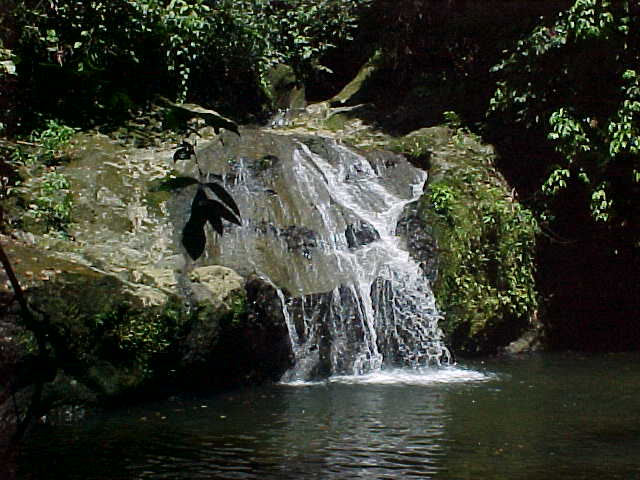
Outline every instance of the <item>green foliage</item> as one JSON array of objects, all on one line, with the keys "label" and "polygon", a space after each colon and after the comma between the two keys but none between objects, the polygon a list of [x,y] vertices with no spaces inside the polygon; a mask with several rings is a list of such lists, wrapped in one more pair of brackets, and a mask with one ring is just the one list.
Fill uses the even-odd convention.
[{"label": "green foliage", "polygon": [[29,137],[29,142],[15,143],[10,150],[10,165],[22,174],[25,178],[6,191],[4,197],[15,195],[24,205],[26,210],[23,217],[19,219],[23,227],[45,233],[51,232],[64,235],[71,220],[73,201],[68,180],[56,167],[65,159],[67,147],[77,130],[54,120],[48,120],[44,129],[33,131]]},{"label": "green foliage", "polygon": [[65,150],[68,146],[71,139],[78,129],[67,126],[54,119],[51,119],[46,122],[46,129],[33,131],[30,137],[31,141],[36,144],[37,149],[29,154],[29,160],[41,163],[48,165],[52,165],[62,160],[65,154]]},{"label": "green foliage", "polygon": [[453,111],[443,111],[443,117],[445,121],[445,124],[449,126],[450,128],[455,129],[461,128],[462,124],[462,121],[460,117],[457,112]]},{"label": "green foliage", "polygon": [[[535,263],[535,239],[538,228],[533,214],[516,201],[501,176],[493,169],[490,156],[478,149],[474,140],[466,136],[463,148],[459,146],[445,157],[445,164],[436,158],[430,174],[432,179],[419,207],[427,224],[433,228],[439,252],[439,274],[434,290],[439,304],[446,312],[445,318],[441,323],[453,348],[468,354],[482,352],[513,340],[528,324],[537,308],[537,296],[534,277]],[[465,136],[460,132],[450,135],[450,145],[457,145],[456,137]]]},{"label": "green foliage", "polygon": [[[2,77],[15,76],[16,72],[16,67],[14,61],[14,56],[11,50],[2,48],[2,39],[0,39],[0,82],[4,78]],[[1,132],[4,126],[0,123],[0,130]]]},{"label": "green foliage", "polygon": [[70,304],[62,304],[60,299],[51,296],[50,301],[60,303],[58,314],[45,319],[40,325],[46,333],[53,361],[69,374],[91,387],[98,388],[107,378],[95,378],[95,367],[108,365],[138,373],[138,384],[154,375],[154,368],[159,368],[162,358],[171,354],[171,350],[176,345],[176,341],[183,333],[189,317],[179,305],[170,303],[161,309],[140,309],[123,305],[117,308],[95,314],[87,314],[79,310],[77,306]]},{"label": "green foliage", "polygon": [[452,215],[455,204],[455,196],[454,189],[449,185],[442,183],[435,183],[430,186],[430,198],[435,212],[448,222],[448,223],[453,224],[455,220]]},{"label": "green foliage", "polygon": [[90,335],[95,335],[94,342],[103,336],[108,340],[104,345],[95,345],[100,355],[105,356],[107,360],[125,362],[140,368],[148,378],[152,373],[152,362],[154,358],[167,352],[181,334],[186,320],[183,312],[173,306],[169,306],[162,312],[145,312],[134,310],[122,309],[105,313],[94,317],[88,320],[95,322],[95,327],[98,332],[91,332]]},{"label": "green foliage", "polygon": [[518,42],[514,50],[493,69],[501,77],[491,102],[489,114],[494,118],[543,131],[558,155],[559,162],[540,166],[549,170],[541,189],[547,195],[558,195],[573,184],[579,184],[587,191],[592,215],[595,220],[625,225],[638,211],[637,195],[640,191],[640,90],[637,73],[640,69],[639,21],[637,7],[628,1],[613,2],[606,0],[577,0],[571,8],[557,17],[552,24],[538,26],[530,35]]},{"label": "green foliage", "polygon": [[35,222],[43,227],[44,232],[56,232],[64,234],[71,220],[71,214],[73,203],[68,180],[64,175],[53,170],[45,172],[36,182],[25,183],[26,188],[33,184],[37,185],[35,189],[29,192],[31,196],[31,201],[25,214],[25,217],[31,217]]},{"label": "green foliage", "polygon": [[57,120],[52,119],[45,121],[45,128],[33,130],[28,137],[28,142],[20,141],[18,143],[8,144],[10,163],[17,168],[23,167],[34,168],[57,165],[63,161],[66,155],[66,150],[73,136],[78,130],[61,123]]},{"label": "green foliage", "polygon": [[247,319],[248,309],[246,298],[244,295],[237,294],[232,297],[231,302],[231,310],[229,314],[228,319],[232,327],[241,327],[243,323]]},{"label": "green foliage", "polygon": [[424,170],[429,170],[431,166],[430,159],[432,154],[431,150],[432,144],[431,140],[419,135],[407,136],[391,142],[388,146],[391,150],[404,155],[413,165]]},{"label": "green foliage", "polygon": [[341,0],[337,1],[293,0],[282,2],[275,2],[268,0],[245,0],[233,2],[243,25],[254,34],[261,54],[262,69],[283,63],[291,66],[301,79],[310,75],[314,69],[327,69],[318,63],[322,55],[342,41],[352,39],[351,34],[356,25],[358,10],[369,4],[371,0]]},{"label": "green foliage", "polygon": [[[267,0],[219,0],[101,0],[88,2],[77,0],[52,0],[33,4],[19,2],[14,10],[15,32],[19,37],[14,49],[18,76],[28,94],[42,101],[40,106],[72,113],[92,105],[105,114],[123,114],[117,110],[132,108],[132,101],[144,99],[151,93],[164,93],[183,103],[188,97],[199,100],[215,98],[223,106],[228,99],[221,98],[232,86],[254,88],[265,84],[265,76],[270,67],[278,63],[290,64],[302,80],[319,68],[319,58],[339,42],[349,39],[357,21],[357,10],[371,0],[289,0],[284,2]],[[256,92],[244,91],[247,101],[256,98]],[[10,67],[9,59],[1,58],[4,70]]]}]

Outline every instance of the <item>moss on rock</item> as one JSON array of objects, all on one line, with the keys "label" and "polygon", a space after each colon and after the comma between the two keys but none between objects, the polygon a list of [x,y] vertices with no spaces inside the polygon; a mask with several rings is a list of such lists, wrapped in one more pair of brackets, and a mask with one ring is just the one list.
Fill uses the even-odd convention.
[{"label": "moss on rock", "polygon": [[433,286],[437,301],[446,316],[440,324],[444,331],[449,345],[459,354],[492,353],[504,347],[517,338],[530,327],[537,308],[537,296],[534,278],[535,239],[538,228],[534,216],[516,200],[512,190],[494,166],[494,155],[491,147],[481,144],[478,138],[463,129],[444,127],[432,127],[413,132],[397,142],[396,147],[417,163],[428,162],[429,180],[426,191],[417,208],[417,214],[423,228],[428,230],[435,243],[438,270]]}]

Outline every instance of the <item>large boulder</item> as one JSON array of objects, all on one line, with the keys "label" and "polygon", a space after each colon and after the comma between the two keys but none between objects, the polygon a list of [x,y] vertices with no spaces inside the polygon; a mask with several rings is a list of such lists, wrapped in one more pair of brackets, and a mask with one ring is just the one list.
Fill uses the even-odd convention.
[{"label": "large boulder", "polygon": [[[46,387],[54,403],[112,402],[150,391],[168,392],[180,387],[182,374],[201,367],[225,378],[204,379],[205,384],[231,385],[250,380],[274,380],[283,366],[262,367],[267,342],[288,342],[287,331],[278,323],[261,347],[260,361],[249,347],[242,352],[242,362],[230,357],[229,363],[242,366],[229,371],[214,364],[231,352],[223,339],[238,335],[237,344],[250,336],[253,322],[249,320],[244,279],[232,270],[211,264],[206,255],[195,262],[186,254],[181,241],[181,231],[189,216],[193,191],[170,192],[158,187],[166,180],[178,174],[172,157],[175,146],[138,149],[123,146],[103,136],[84,134],[75,138],[68,163],[57,168],[70,184],[69,190],[73,199],[70,224],[64,234],[40,231],[15,231],[12,238],[3,237],[2,241],[42,332],[47,338],[47,354],[59,375]],[[33,325],[24,328],[6,276],[0,287],[0,293],[9,305],[3,311],[0,348],[3,359],[12,357],[16,366],[27,353],[38,349],[32,335]],[[11,383],[14,369],[3,363],[1,378],[5,387]],[[183,175],[193,175],[194,164],[178,162]],[[269,330],[268,319],[261,319],[257,328]],[[196,381],[191,381],[189,388],[200,388]],[[208,231],[209,243],[214,241],[213,233]],[[247,346],[261,342],[248,340]]]}]

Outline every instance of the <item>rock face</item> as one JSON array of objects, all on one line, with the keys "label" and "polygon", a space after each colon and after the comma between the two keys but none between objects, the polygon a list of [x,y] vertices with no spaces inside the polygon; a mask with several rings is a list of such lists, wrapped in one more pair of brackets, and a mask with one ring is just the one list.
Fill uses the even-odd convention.
[{"label": "rock face", "polygon": [[[249,315],[251,311],[260,311],[261,296],[248,308],[245,279],[230,269],[210,264],[205,257],[194,263],[186,254],[180,241],[182,228],[188,217],[193,191],[167,192],[158,188],[159,183],[174,174],[173,147],[149,149],[125,148],[103,136],[79,135],[75,141],[70,163],[58,169],[69,180],[74,201],[68,237],[16,231],[14,238],[4,237],[2,241],[32,308],[49,338],[48,353],[59,374],[46,393],[69,402],[113,401],[151,389],[167,391],[180,387],[180,372],[201,371],[202,386],[194,376],[188,388],[229,385],[252,381],[274,380],[289,364],[286,329],[277,317]],[[12,293],[5,276],[0,287],[0,293],[7,301],[2,314],[1,348],[3,359],[18,362],[25,353],[16,342],[26,338],[28,348],[36,348],[29,333],[20,328]],[[281,345],[281,353],[266,361],[267,345]],[[10,382],[11,368],[5,362],[0,377],[5,387]],[[192,162],[180,162],[184,172],[190,175],[195,167]],[[213,231],[208,231],[209,241],[215,242]],[[216,363],[224,361],[225,369]]]},{"label": "rock face", "polygon": [[312,132],[310,122],[304,128],[245,129],[239,139],[231,134],[223,136],[223,142],[204,145],[198,155],[204,169],[221,177],[243,211],[243,225],[231,227],[218,243],[208,245],[206,253],[218,263],[228,266],[245,276],[256,272],[275,286],[283,305],[296,363],[283,379],[287,381],[313,380],[331,375],[360,374],[388,366],[437,364],[446,360],[446,349],[441,343],[437,323],[438,315],[429,286],[395,233],[397,222],[404,206],[419,198],[426,174],[416,169],[401,156],[390,151],[372,148],[382,138],[372,133],[360,131],[357,140],[370,148],[355,148],[343,141],[343,133],[333,134],[324,130]]},{"label": "rock face", "polygon": [[186,339],[182,346],[181,369],[189,374],[179,381],[183,388],[200,389],[220,388],[242,383],[260,383],[268,381],[277,381],[291,364],[292,360],[291,346],[281,304],[274,287],[254,275],[245,280],[231,269],[219,266],[196,268],[190,276],[196,282],[193,286],[196,295],[200,296],[199,308],[193,319]]},{"label": "rock face", "polygon": [[409,250],[414,258],[418,261],[425,276],[431,284],[435,284],[438,279],[438,250],[437,241],[434,235],[432,226],[426,223],[420,214],[419,209],[417,204],[411,204],[405,210],[402,217],[399,222],[397,232],[405,238]]},{"label": "rock face", "polygon": [[[241,383],[278,380],[292,364],[295,350],[304,347],[309,364],[303,371],[310,379],[353,370],[353,362],[341,364],[340,354],[350,351],[362,364],[378,365],[383,357],[392,361],[407,332],[387,324],[384,315],[370,315],[380,302],[395,302],[388,278],[371,278],[353,283],[353,273],[339,268],[344,259],[372,255],[370,267],[378,261],[376,250],[382,241],[395,244],[394,233],[379,221],[386,207],[368,217],[352,205],[369,204],[365,185],[372,185],[407,204],[422,176],[399,155],[380,150],[356,153],[347,149],[320,125],[322,116],[307,108],[308,122],[323,135],[312,135],[307,128],[240,129],[241,137],[229,132],[200,142],[196,150],[200,166],[191,159],[173,161],[174,146],[140,149],[126,148],[102,136],[81,135],[76,138],[70,164],[58,168],[69,180],[74,200],[69,238],[24,232],[2,241],[49,340],[48,354],[57,373],[46,394],[70,402],[113,401],[146,391],[217,388]],[[433,193],[445,178],[458,178],[470,151],[481,161],[489,155],[477,144],[444,129],[431,129],[407,137],[409,143],[426,141],[427,149],[410,149],[414,159],[429,159],[430,189],[418,204],[408,204],[396,229],[425,275],[424,284],[433,283],[448,319],[443,322],[450,345],[468,352],[488,351],[513,341],[527,325],[533,303],[511,301],[488,316],[476,309],[470,317],[458,290],[452,297],[450,281],[475,275],[446,251],[447,237],[457,231],[441,198]],[[198,177],[200,168],[207,180],[220,179],[241,199],[243,226],[225,224],[222,238],[208,229],[204,255],[194,262],[184,251],[180,234],[189,216],[195,185],[170,192],[158,187],[174,176]],[[0,376],[5,386],[26,352],[15,339],[26,339],[27,348],[36,348],[33,339],[19,325],[6,278],[0,290],[6,303],[0,334],[0,354],[5,361]],[[477,298],[500,298],[501,292],[518,291],[526,297],[533,295],[529,289],[505,284],[502,260],[495,257],[481,273],[489,288]],[[389,145],[389,140],[365,130],[354,120],[340,131],[366,146]],[[413,306],[419,316],[438,318],[433,296]],[[345,325],[341,334],[330,331],[329,313]],[[501,182],[482,181],[500,189],[501,202],[508,197]],[[322,178],[313,198],[310,193],[317,174]],[[342,201],[330,189],[344,189]],[[495,215],[495,226],[510,223]],[[366,353],[361,351],[363,339],[369,341]],[[506,323],[508,314],[519,320]],[[328,182],[328,171],[337,178]]]}]

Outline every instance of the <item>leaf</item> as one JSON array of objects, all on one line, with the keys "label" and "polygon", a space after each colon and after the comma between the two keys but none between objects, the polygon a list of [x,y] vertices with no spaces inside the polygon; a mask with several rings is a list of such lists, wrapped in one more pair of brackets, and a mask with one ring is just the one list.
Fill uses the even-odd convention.
[{"label": "leaf", "polygon": [[241,222],[226,206],[219,202],[215,200],[207,199],[204,203],[205,212],[204,213],[207,218],[212,224],[215,229],[214,221],[212,221],[212,218],[218,219],[223,218],[232,223],[234,223],[240,226]]},{"label": "leaf", "polygon": [[205,123],[210,126],[213,127],[216,134],[222,129],[230,130],[240,136],[239,127],[234,121],[227,118],[215,111],[200,106],[195,104],[179,103],[175,103],[161,96],[161,100],[178,110],[189,113],[194,116],[198,116],[204,119]]},{"label": "leaf", "polygon": [[224,231],[221,216],[218,212],[210,208],[205,208],[204,213],[205,217],[209,222],[214,230],[220,235],[222,235]]},{"label": "leaf", "polygon": [[207,219],[204,213],[203,202],[207,200],[206,196],[200,187],[192,202],[190,217],[183,229],[182,236],[182,241],[183,245],[193,260],[197,260],[203,253],[206,243],[206,235],[204,229]]},{"label": "leaf", "polygon": [[173,157],[174,163],[178,160],[187,160],[194,156],[195,156],[195,151],[193,145],[185,140],[184,139],[174,154]]},{"label": "leaf", "polygon": [[205,191],[199,190],[194,200],[194,204],[192,208],[198,210],[198,214],[209,221],[214,229],[220,234],[222,234],[222,224],[221,219],[224,219],[234,224],[241,225],[241,222],[227,206],[216,200],[209,199],[204,192]]},{"label": "leaf", "polygon": [[196,260],[203,254],[206,243],[206,237],[204,227],[206,220],[199,215],[192,211],[192,215],[183,228],[182,237],[182,243],[190,257],[194,260]]},{"label": "leaf", "polygon": [[236,214],[238,218],[242,218],[241,217],[240,211],[236,203],[231,195],[220,185],[212,182],[204,184],[223,204],[227,206]]},{"label": "leaf", "polygon": [[164,179],[159,185],[153,188],[154,191],[165,191],[170,192],[180,190],[189,186],[200,183],[199,181],[192,177],[174,177],[172,178]]},{"label": "leaf", "polygon": [[204,218],[204,215],[202,215],[203,209],[208,198],[203,190],[202,185],[200,185],[192,202],[192,216],[194,212],[198,213],[202,217]]}]

